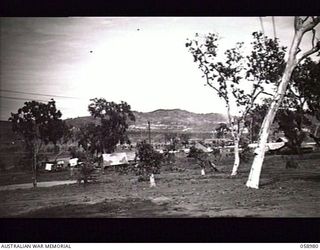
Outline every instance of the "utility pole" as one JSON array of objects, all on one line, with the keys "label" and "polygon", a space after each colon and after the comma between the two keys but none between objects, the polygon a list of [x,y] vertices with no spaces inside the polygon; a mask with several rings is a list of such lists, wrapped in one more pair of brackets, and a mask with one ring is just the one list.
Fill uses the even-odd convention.
[{"label": "utility pole", "polygon": [[148,121],[148,136],[149,144],[151,144],[151,136],[150,125],[150,121]]}]

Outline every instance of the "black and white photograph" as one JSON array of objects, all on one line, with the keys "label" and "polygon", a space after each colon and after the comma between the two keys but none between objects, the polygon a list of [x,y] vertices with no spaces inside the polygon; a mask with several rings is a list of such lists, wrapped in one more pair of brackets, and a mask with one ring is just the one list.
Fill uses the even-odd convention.
[{"label": "black and white photograph", "polygon": [[185,17],[181,16],[131,17],[114,17],[110,16],[88,17],[0,17],[0,218],[231,218],[316,218],[320,215],[320,16],[309,16]]}]

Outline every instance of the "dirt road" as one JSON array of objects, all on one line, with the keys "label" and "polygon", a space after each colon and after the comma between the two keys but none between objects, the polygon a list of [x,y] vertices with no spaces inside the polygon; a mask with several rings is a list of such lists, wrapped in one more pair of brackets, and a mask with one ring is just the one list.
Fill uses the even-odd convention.
[{"label": "dirt road", "polygon": [[[49,187],[61,185],[64,185],[73,184],[77,182],[73,180],[68,180],[66,181],[54,181],[38,182],[37,185],[38,188],[45,187]],[[28,189],[33,188],[33,184],[31,183],[25,183],[23,184],[18,184],[10,185],[0,186],[0,191],[10,190],[23,189]]]}]

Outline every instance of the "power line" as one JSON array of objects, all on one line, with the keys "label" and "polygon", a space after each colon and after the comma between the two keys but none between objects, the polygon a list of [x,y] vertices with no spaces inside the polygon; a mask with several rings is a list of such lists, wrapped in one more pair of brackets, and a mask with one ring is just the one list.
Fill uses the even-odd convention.
[{"label": "power line", "polygon": [[35,95],[42,96],[53,97],[64,98],[79,99],[83,99],[85,98],[73,97],[68,96],[52,95],[45,94],[33,93],[29,92],[17,91],[2,89],[0,89],[0,91],[4,92],[17,93],[24,94]]},{"label": "power line", "polygon": [[16,97],[2,96],[0,94],[0,98],[4,98],[9,99],[18,100],[29,101],[27,100],[36,101],[43,102],[47,102],[48,100],[35,99],[29,98],[22,98]]}]

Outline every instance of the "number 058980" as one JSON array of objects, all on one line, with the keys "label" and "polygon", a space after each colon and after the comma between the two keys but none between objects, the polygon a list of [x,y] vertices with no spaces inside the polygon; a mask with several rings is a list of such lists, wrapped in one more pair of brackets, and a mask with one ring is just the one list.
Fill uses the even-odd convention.
[{"label": "number 058980", "polygon": [[300,248],[318,248],[318,244],[300,244]]}]

